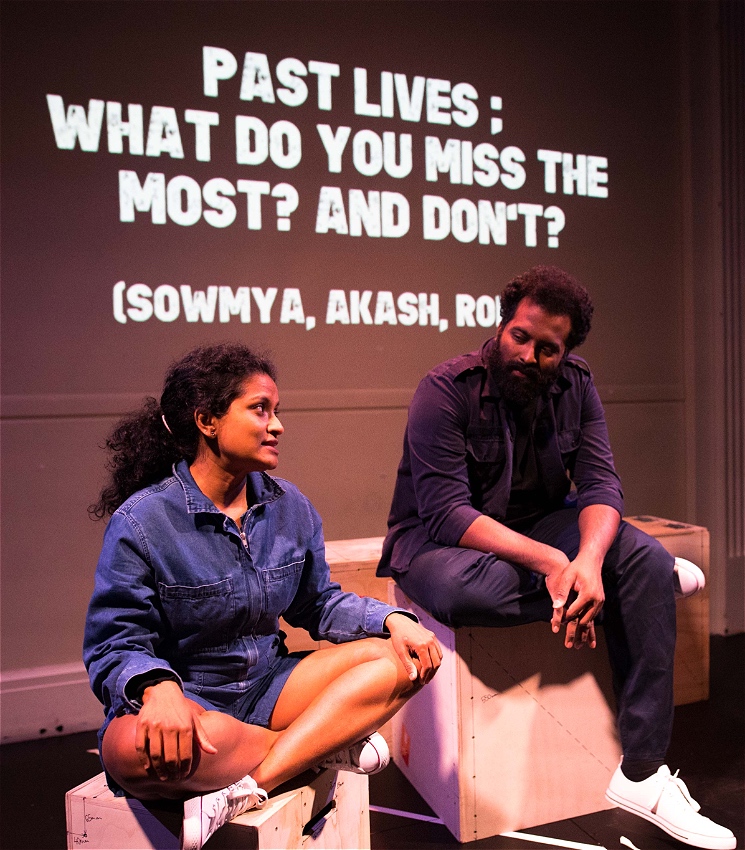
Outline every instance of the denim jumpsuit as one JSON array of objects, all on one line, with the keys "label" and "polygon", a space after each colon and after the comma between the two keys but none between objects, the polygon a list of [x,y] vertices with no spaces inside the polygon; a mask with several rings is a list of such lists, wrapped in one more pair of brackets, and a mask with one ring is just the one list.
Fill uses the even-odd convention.
[{"label": "denim jumpsuit", "polygon": [[143,682],[168,678],[178,681],[186,696],[207,708],[229,713],[244,721],[266,726],[279,693],[300,657],[287,655],[277,620],[281,614],[291,626],[306,628],[313,638],[339,643],[374,636],[387,636],[383,621],[395,609],[377,600],[346,593],[330,579],[320,517],[307,499],[290,482],[253,472],[247,482],[250,507],[240,527],[222,512],[199,490],[184,460],[173,468],[173,475],[132,495],[112,516],[106,529],[87,618],[84,641],[84,658],[94,693],[103,704],[106,717],[99,739],[114,716],[138,712]]}]

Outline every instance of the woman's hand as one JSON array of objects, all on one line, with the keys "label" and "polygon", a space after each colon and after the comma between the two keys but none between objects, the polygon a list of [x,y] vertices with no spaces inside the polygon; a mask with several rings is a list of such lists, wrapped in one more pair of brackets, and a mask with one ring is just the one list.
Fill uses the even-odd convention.
[{"label": "woman's hand", "polygon": [[163,681],[145,689],[142,698],[143,705],[137,717],[135,745],[141,763],[148,773],[153,772],[162,780],[180,780],[187,777],[192,769],[195,744],[207,753],[214,754],[218,752],[210,741],[198,717],[206,710],[185,696],[175,681]]},{"label": "woman's hand", "polygon": [[438,641],[433,633],[411,618],[398,612],[394,612],[386,617],[384,624],[390,633],[392,645],[408,673],[410,680],[415,681],[418,677],[424,685],[432,679],[440,665],[442,658],[442,652]]}]

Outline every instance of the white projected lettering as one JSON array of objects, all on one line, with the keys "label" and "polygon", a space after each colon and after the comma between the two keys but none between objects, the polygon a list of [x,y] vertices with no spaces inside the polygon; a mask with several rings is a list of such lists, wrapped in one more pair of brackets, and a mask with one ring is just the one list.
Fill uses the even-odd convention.
[{"label": "white projected lettering", "polygon": [[[123,280],[113,286],[113,315],[118,323],[157,321],[169,323],[181,318],[190,323],[216,324],[229,322],[298,325],[309,331],[316,327],[316,317],[305,311],[301,289],[292,287],[283,288],[280,299],[277,287],[240,286],[235,287],[211,285],[203,289],[195,289],[188,285],[161,284],[153,287],[143,283],[128,284]],[[443,333],[450,327],[450,319],[442,315],[440,293],[405,292],[329,289],[325,306],[325,325],[346,325],[430,327]],[[454,295],[452,306],[456,327],[494,327],[500,323],[500,297],[491,295],[473,296],[465,292]]]},{"label": "white projected lettering", "polygon": [[[306,101],[309,92],[304,77],[314,75],[317,79],[317,104],[319,109],[330,110],[332,105],[332,79],[340,75],[340,66],[334,63],[311,61],[306,66],[298,59],[286,58],[276,64],[276,77],[282,85],[276,92],[278,98],[283,104],[293,107],[302,105]],[[265,102],[275,103],[275,90],[268,58],[264,53],[245,52],[240,91],[240,99],[249,101],[258,98]],[[231,79],[237,73],[238,61],[231,52],[223,48],[204,46],[203,51],[203,92],[205,96],[218,97],[219,82]]]},{"label": "white projected lettering", "polygon": [[347,216],[344,197],[341,189],[337,187],[321,187],[315,228],[317,233],[326,233],[332,230],[342,235],[361,236],[364,232],[366,236],[396,238],[401,237],[408,233],[410,225],[410,209],[408,201],[402,194],[393,192],[364,191],[351,188],[348,193],[348,203],[349,215]]},{"label": "white projected lettering", "polygon": [[[510,245],[557,249],[572,223],[555,196],[572,196],[577,204],[609,198],[608,158],[599,154],[541,147],[532,152],[509,142],[508,109],[501,95],[481,92],[468,81],[340,65],[334,62],[298,57],[274,57],[257,49],[238,54],[219,46],[202,47],[202,96],[232,101],[235,110],[228,116],[217,110],[122,102],[93,97],[85,103],[68,103],[60,93],[47,94],[52,140],[60,151],[162,160],[160,168],[137,167],[136,161],[118,169],[118,221],[125,224],[141,220],[157,226],[241,228],[258,236],[264,231],[307,236],[309,228],[316,239],[411,239],[498,248]],[[192,291],[187,287],[116,284],[113,311],[117,321],[214,322],[258,320],[313,328],[317,322],[304,309],[300,291],[238,287],[214,286]],[[326,325],[359,324],[448,328],[448,319],[440,317],[436,294],[376,292],[332,290],[326,308]],[[453,327],[493,326],[498,310],[491,296],[461,295],[453,305]],[[368,126],[307,121],[307,109],[330,113],[336,108],[370,122]],[[187,163],[211,163],[219,150],[222,174],[188,173]],[[403,132],[384,126],[387,120],[420,126]],[[292,111],[304,106],[305,120],[292,120]],[[168,173],[167,162],[179,161],[179,174]],[[261,116],[251,113],[251,104],[261,104]],[[420,191],[423,179],[434,191]],[[391,192],[390,178],[401,188]]]}]

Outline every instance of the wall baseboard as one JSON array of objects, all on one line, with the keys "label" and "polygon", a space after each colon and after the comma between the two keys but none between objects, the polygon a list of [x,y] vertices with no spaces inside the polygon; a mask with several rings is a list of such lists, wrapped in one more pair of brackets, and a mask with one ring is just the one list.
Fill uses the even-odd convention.
[{"label": "wall baseboard", "polygon": [[30,668],[4,672],[0,676],[0,731],[2,744],[56,736],[90,730],[98,729],[104,718],[102,706],[91,692],[86,671],[81,662],[67,664]]}]

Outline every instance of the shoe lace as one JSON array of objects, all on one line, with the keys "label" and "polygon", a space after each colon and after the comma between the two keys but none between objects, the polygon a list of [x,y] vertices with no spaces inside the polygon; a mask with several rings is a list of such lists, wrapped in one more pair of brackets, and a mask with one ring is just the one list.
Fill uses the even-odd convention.
[{"label": "shoe lace", "polygon": [[354,766],[354,760],[351,748],[345,750],[339,751],[331,755],[326,761],[326,763],[332,763],[336,765],[350,766]]},{"label": "shoe lace", "polygon": [[684,781],[679,778],[679,770],[675,770],[677,771],[669,777],[668,782],[675,786],[679,790],[687,804],[696,812],[699,812],[700,806],[696,800],[691,795]]},{"label": "shoe lace", "polygon": [[210,821],[210,826],[215,830],[246,810],[254,800],[252,799],[258,796],[261,804],[265,801],[254,791],[248,791],[240,785],[233,785],[223,790],[219,796],[214,799],[212,810],[207,813]]},{"label": "shoe lace", "polygon": [[325,760],[326,764],[340,765],[346,767],[359,767],[360,759],[360,755],[368,739],[364,739],[361,741],[357,742],[346,749],[336,752]]}]

